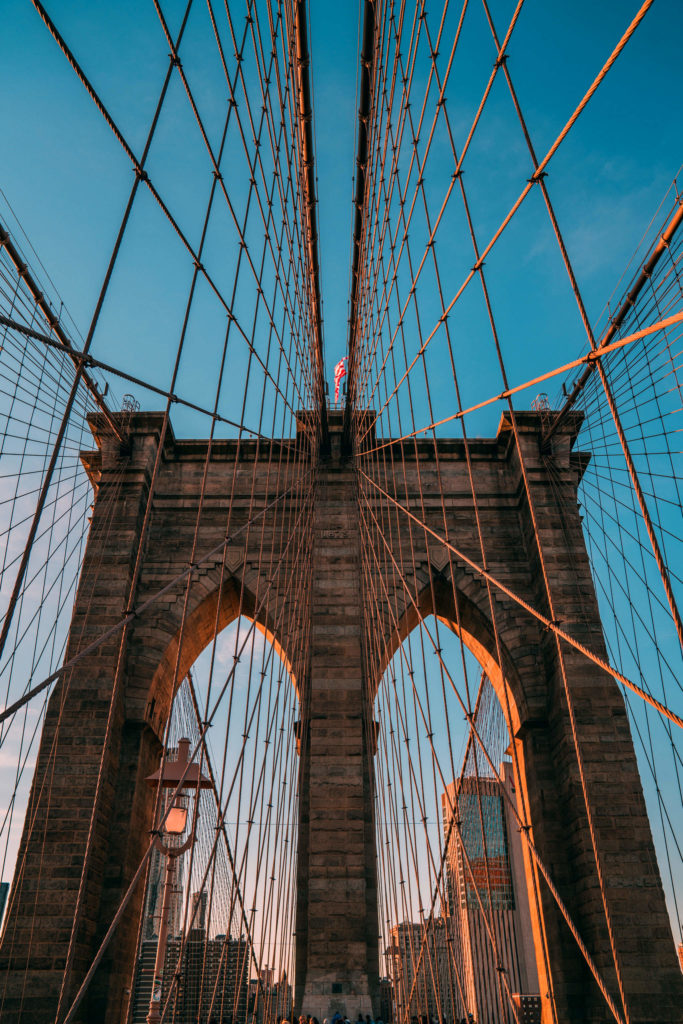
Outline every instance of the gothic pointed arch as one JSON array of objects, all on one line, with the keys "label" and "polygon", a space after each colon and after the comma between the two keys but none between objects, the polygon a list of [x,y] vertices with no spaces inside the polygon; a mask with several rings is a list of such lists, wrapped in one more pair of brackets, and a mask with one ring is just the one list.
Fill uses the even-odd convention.
[{"label": "gothic pointed arch", "polygon": [[[485,585],[471,574],[461,573],[455,583],[442,572],[427,564],[422,573],[421,588],[389,634],[375,687],[395,653],[419,622],[432,615],[456,634],[476,659],[492,683],[502,707],[510,706],[512,735],[516,735],[529,718],[538,716],[539,708],[530,709],[533,701],[525,682],[524,673],[518,669],[514,653],[491,622]],[[507,698],[504,690],[507,681]]]},{"label": "gothic pointed arch", "polygon": [[299,693],[295,669],[283,642],[279,638],[279,630],[268,611],[258,604],[250,587],[235,574],[221,574],[216,572],[212,587],[205,584],[190,594],[187,613],[183,616],[181,603],[177,601],[175,612],[168,615],[166,645],[151,676],[146,707],[146,716],[152,728],[162,726],[168,715],[175,690],[201,654],[225,628],[240,617],[253,621],[256,628],[273,647],[283,664],[294,685],[298,697]]}]

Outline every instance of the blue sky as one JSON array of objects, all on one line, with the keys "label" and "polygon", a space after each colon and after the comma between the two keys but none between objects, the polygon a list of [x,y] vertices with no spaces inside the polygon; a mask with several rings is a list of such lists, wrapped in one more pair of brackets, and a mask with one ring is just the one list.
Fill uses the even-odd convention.
[{"label": "blue sky", "polygon": [[[86,328],[131,181],[130,165],[28,0],[5,0],[3,7],[0,184],[79,326]],[[591,316],[597,318],[680,162],[680,64],[677,48],[683,10],[675,0],[658,0],[551,165],[548,183]],[[359,25],[356,4],[311,4],[311,27],[320,212],[320,241],[328,375],[345,350],[356,117],[356,50]],[[511,70],[538,154],[545,152],[637,9],[637,3],[612,2],[563,5],[531,2],[524,8],[509,48]],[[583,340],[537,197],[532,196],[516,217],[492,259],[490,271],[511,374],[519,381],[578,353]],[[148,196],[140,199],[94,347],[94,353],[158,381],[164,363],[157,358],[177,330],[178,306],[171,298],[185,293],[191,268]],[[167,48],[151,3],[83,4],[64,1],[50,5],[49,11],[136,152],[141,152],[145,131],[166,66]],[[523,183],[525,151],[503,87],[494,94],[467,180],[482,239],[489,236]],[[180,86],[176,84],[149,165],[173,211],[196,239],[203,196],[199,183],[211,174],[197,141]],[[471,4],[451,86],[462,128],[475,108],[491,67],[491,45],[477,4]],[[208,26],[205,5],[195,4],[186,35],[186,65],[209,123],[223,116],[214,62],[201,56]],[[467,393],[482,395],[475,345],[462,353],[461,371],[471,383]],[[513,6],[507,0],[491,5],[501,33]],[[188,371],[187,395],[201,393],[201,382]],[[163,7],[172,26],[181,5],[176,2]],[[217,325],[214,314],[206,312],[207,332]],[[200,432],[200,421],[187,421],[187,432]],[[481,425],[495,424],[496,412]]]}]

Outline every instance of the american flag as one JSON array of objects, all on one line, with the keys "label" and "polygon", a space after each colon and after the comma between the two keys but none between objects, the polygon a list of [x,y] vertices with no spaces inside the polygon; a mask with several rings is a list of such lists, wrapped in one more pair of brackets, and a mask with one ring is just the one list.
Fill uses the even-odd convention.
[{"label": "american flag", "polygon": [[344,364],[348,357],[343,357],[335,367],[334,373],[335,395],[335,404],[338,403],[340,386],[342,378],[346,375],[346,369]]}]

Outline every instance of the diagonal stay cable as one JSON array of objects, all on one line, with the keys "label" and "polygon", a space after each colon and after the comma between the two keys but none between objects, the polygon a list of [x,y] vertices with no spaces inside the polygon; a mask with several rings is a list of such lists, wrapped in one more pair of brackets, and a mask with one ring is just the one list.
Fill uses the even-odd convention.
[{"label": "diagonal stay cable", "polygon": [[[299,484],[294,483],[256,513],[240,527],[220,542],[206,554],[176,575],[172,580],[145,600],[142,604],[133,608],[117,622],[75,655],[11,705],[0,712],[0,724],[88,655],[98,648],[109,639],[116,635],[127,625],[144,614],[149,608],[189,576],[194,574],[203,566],[213,560],[243,532],[291,493]],[[315,469],[310,469],[306,476],[311,476]]]},{"label": "diagonal stay cable", "polygon": [[678,715],[638,686],[603,659],[573,637],[527,602],[475,561],[470,558],[439,534],[387,492],[358,466],[356,471],[361,475],[390,502],[427,532],[449,549],[455,556],[463,561],[472,569],[534,617],[547,629],[554,633],[557,638],[563,640],[654,707],[678,726],[683,728],[683,718]]},{"label": "diagonal stay cable", "polygon": [[[583,111],[651,7],[655,0],[645,0],[587,91],[539,164],[538,169],[528,182],[479,256],[432,329],[384,404],[380,409],[379,414],[398,390],[437,332],[441,324],[449,314],[477,273],[534,186],[539,180],[551,160],[571,130]],[[417,285],[417,280],[414,276],[409,292],[409,298]],[[390,342],[391,349],[396,336],[397,327]]]},{"label": "diagonal stay cable", "polygon": [[[451,422],[464,418],[468,414],[486,407],[494,403],[511,397],[516,394],[578,367],[592,364],[615,351],[683,321],[683,312],[659,321],[648,327],[623,337],[615,342],[597,348],[578,358],[523,383],[503,390],[498,394],[425,426],[371,448],[364,448],[364,455],[368,455],[422,434]],[[4,321],[0,316],[0,324]]]},{"label": "diagonal stay cable", "polygon": [[[67,354],[77,368],[79,359],[83,354],[77,350],[58,317],[53,312],[27,266],[21,259],[21,255],[13,243],[8,230],[0,223],[0,250],[4,248],[15,267],[18,276],[23,282],[44,318],[56,335],[55,345]],[[83,370],[81,374],[84,383],[113,431],[121,441],[125,440],[116,421],[106,403],[94,380]]]},{"label": "diagonal stay cable", "polygon": [[160,821],[121,901],[114,917],[71,1004],[62,1024],[70,1024],[74,1019],[77,1010],[126,908],[144,871],[155,845],[156,834],[162,829],[174,803],[182,789],[184,781],[197,754],[201,749],[207,733],[224,695],[235,673],[239,659],[256,625],[261,608],[265,605],[285,560],[297,526],[307,510],[305,505],[299,513],[281,553],[273,573],[266,586],[262,597],[254,611],[254,618],[239,649],[238,654],[211,711],[203,725],[198,739],[188,758],[188,762],[174,791],[170,793],[166,810],[162,814]]},{"label": "diagonal stay cable", "polygon": [[[452,192],[462,173],[462,165],[487,101],[497,74],[504,63],[503,52],[511,38],[522,8],[523,0],[519,0],[513,13],[502,45],[469,130],[463,150],[456,162],[456,168],[452,175],[438,214],[417,270],[414,275],[408,298],[399,316],[398,327],[402,325],[413,290],[421,274],[430,250],[434,244],[437,231],[445,212]],[[425,165],[429,155],[439,114],[442,108],[445,112],[445,91],[452,68],[464,12],[464,6],[461,18],[451,51],[443,82],[440,86],[429,137],[423,158],[419,163],[417,178],[408,216],[404,225],[403,236],[397,257],[393,254],[398,239],[399,225],[390,244],[391,250],[390,270],[392,265],[399,266],[407,240],[407,235],[415,207],[418,194],[422,184]],[[388,308],[391,291],[387,292],[388,272],[383,281],[382,301],[383,305],[382,315],[376,330],[369,336],[374,336],[375,340],[371,354],[374,355],[381,333],[381,327],[388,312]],[[393,162],[389,192],[384,204],[385,210],[382,237],[388,225],[388,211],[390,207],[390,198],[393,187],[393,179],[398,177],[398,159],[400,147],[400,139],[395,144],[396,153]],[[432,78],[436,70],[438,43],[431,54],[431,65],[419,121],[421,127]],[[406,176],[406,182],[399,201],[402,210],[405,206],[412,168],[417,156],[416,147],[412,153]],[[395,339],[395,332],[376,377],[376,382],[370,397],[371,401]],[[379,266],[371,288],[376,291]],[[402,109],[401,113],[403,119],[407,110]],[[383,244],[383,238],[380,250],[380,257]],[[440,79],[437,74],[437,86]],[[395,273],[392,286],[395,282]]]},{"label": "diagonal stay cable", "polygon": [[[82,363],[77,368],[65,406],[44,477],[22,559],[17,573],[0,635],[0,658],[4,650],[28,565],[32,554],[33,544],[64,438],[69,425],[71,414],[79,392],[84,367]],[[129,221],[130,215],[167,92],[173,66],[171,61],[168,66],[147,136],[141,159],[137,166],[139,171],[133,183],[110,256],[83,348],[83,354],[88,355],[91,345]],[[188,0],[178,34],[178,46],[183,36],[192,2]]]},{"label": "diagonal stay cable", "polygon": [[[56,42],[122,147],[132,164],[137,179],[143,181],[173,228],[182,244],[190,256],[198,271],[204,278],[229,318],[234,324],[253,355],[281,397],[285,398],[259,354],[211,275],[201,261],[197,253],[171,212],[109,113],[44,7],[39,0],[31,0],[46,26]],[[289,402],[284,399],[291,412],[295,411]]]},{"label": "diagonal stay cable", "polygon": [[[406,581],[396,563],[393,553],[383,532],[378,525],[372,509],[368,508],[376,527],[401,580],[402,585],[410,602],[418,614],[420,624],[430,641],[469,724],[470,731],[476,740],[517,821],[525,841],[576,941],[616,1021],[623,1024],[623,1020],[619,1013],[593,960],[572,918],[553,881],[549,871],[530,837],[531,826],[523,819],[492,760],[487,747],[477,728],[474,715],[466,706],[443,660],[437,643],[426,624],[417,606]],[[438,763],[438,759],[430,737],[430,746]],[[429,530],[425,524],[421,524],[423,528]],[[418,704],[422,705],[416,693]],[[413,688],[416,684],[411,680]]]},{"label": "diagonal stay cable", "polygon": [[[177,404],[202,414],[264,440],[269,440],[268,436],[254,429],[223,416],[215,411],[186,400],[179,395],[153,384],[148,380],[134,376],[119,368],[73,348],[69,354],[70,358],[88,367],[95,367],[168,399],[172,403]],[[0,314],[0,325],[7,327],[55,349],[63,351],[63,344],[42,333],[29,328],[6,316]]]},{"label": "diagonal stay cable", "polygon": [[[178,71],[200,133],[212,165],[214,177],[225,200],[234,226],[238,234],[241,249],[244,253],[257,288],[261,288],[261,276],[257,270],[250,252],[233,204],[228,194],[224,177],[220,170],[220,155],[216,156],[210,143],[204,123],[195,100],[182,64],[175,49],[172,37],[158,0],[153,1],[166,41],[171,48],[174,64]],[[275,329],[274,313],[260,292],[270,325]],[[289,316],[292,333],[296,336],[291,319],[291,311],[287,309]],[[273,249],[269,231],[266,238]],[[291,368],[287,362],[288,368],[294,379]],[[278,284],[283,288],[278,274]],[[230,104],[228,117],[233,108]]]}]

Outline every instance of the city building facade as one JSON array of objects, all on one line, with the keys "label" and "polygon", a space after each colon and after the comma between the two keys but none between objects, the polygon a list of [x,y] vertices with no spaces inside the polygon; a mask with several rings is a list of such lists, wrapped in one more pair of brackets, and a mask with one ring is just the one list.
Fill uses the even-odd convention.
[{"label": "city building facade", "polygon": [[[512,1024],[515,1018],[511,1003],[524,1012],[524,1021],[541,1020],[541,1002],[524,853],[515,813],[516,795],[511,762],[503,761],[500,767],[500,779],[471,775],[462,776],[457,785],[453,782],[442,795],[443,828],[447,844],[447,914],[454,941],[455,968],[467,1010],[479,1024]],[[454,813],[459,825],[451,827]]]},{"label": "city building facade", "polygon": [[464,1010],[463,1000],[458,991],[453,965],[451,923],[447,917],[432,917],[423,923],[403,922],[391,929],[389,945],[385,952],[390,976],[388,981],[392,991],[392,1015],[391,1019],[402,1022],[414,1019],[422,1020],[426,1017],[449,1023],[461,1017]]},{"label": "city building facade", "polygon": [[[249,948],[245,937],[235,938],[224,935],[208,938],[204,928],[193,928],[188,932],[184,944],[182,934],[168,939],[164,968],[161,1007],[169,1005],[170,1018],[179,1021],[201,1021],[207,1024],[246,1024],[248,1011],[249,977]],[[155,938],[142,941],[136,968],[132,997],[130,1024],[145,1024],[149,1008],[157,943]]]}]

